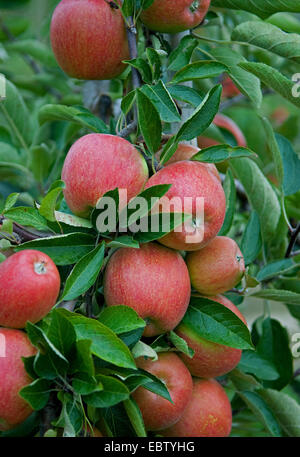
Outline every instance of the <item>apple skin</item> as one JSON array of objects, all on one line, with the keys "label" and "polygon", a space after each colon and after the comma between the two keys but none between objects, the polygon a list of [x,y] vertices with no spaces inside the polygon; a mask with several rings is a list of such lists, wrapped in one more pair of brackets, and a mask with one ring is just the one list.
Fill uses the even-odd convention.
[{"label": "apple skin", "polygon": [[[192,331],[183,323],[176,328],[176,334],[185,340],[190,348],[194,350],[195,353],[192,359],[183,354],[179,354],[192,375],[193,376],[204,378],[214,378],[225,374],[231,371],[237,366],[240,361],[242,353],[242,350],[215,343],[204,339],[200,337]],[[247,325],[245,318],[236,306],[229,300],[226,297],[220,296],[208,297],[212,300],[222,304],[233,312]]]},{"label": "apple skin", "polygon": [[193,384],[191,375],[184,364],[176,354],[169,352],[165,353],[159,353],[157,362],[142,357],[137,360],[137,366],[142,369],[154,375],[163,381],[168,389],[173,402],[173,404],[169,401],[158,395],[140,386],[132,395],[141,410],[146,430],[153,431],[158,431],[167,428],[174,424],[180,419],[192,396]]},{"label": "apple skin", "polygon": [[10,430],[21,423],[26,420],[33,411],[29,404],[19,396],[19,391],[24,387],[32,382],[24,367],[21,357],[28,357],[32,356],[36,353],[36,349],[32,346],[27,336],[23,331],[12,329],[0,328],[0,345],[4,336],[5,342],[5,357],[0,357],[0,371],[1,375],[0,392],[0,431]]},{"label": "apple skin", "polygon": [[245,270],[244,258],[238,246],[235,241],[228,237],[222,236],[218,236],[212,240],[209,244],[199,251],[188,253],[186,260],[191,280],[192,285],[200,294],[210,296],[221,294],[231,289],[240,282],[244,274]]},{"label": "apple skin", "polygon": [[223,87],[222,96],[224,98],[229,99],[227,98],[232,98],[240,94],[241,93],[239,89],[228,75],[226,75],[221,83]]},{"label": "apple skin", "polygon": [[115,78],[123,72],[125,65],[122,61],[130,59],[124,20],[119,9],[114,9],[104,0],[62,0],[57,6],[54,12],[51,23],[51,38],[52,48],[58,63],[65,73],[74,78],[89,80],[99,80]]},{"label": "apple skin", "polygon": [[57,268],[53,261],[45,254],[36,250],[26,250],[13,254],[0,264],[0,283],[4,285],[0,290],[0,326],[15,328],[24,328],[27,321],[36,323],[47,315],[55,304],[60,290],[60,276]]},{"label": "apple skin", "polygon": [[155,243],[142,244],[140,249],[128,248],[122,248],[116,251],[110,259],[106,268],[104,279],[104,291],[105,301],[108,306],[119,305],[131,306],[140,316],[148,322],[144,332],[144,336],[149,337],[161,334],[174,329],[183,318],[190,300],[191,287],[187,268],[183,259],[179,253]]},{"label": "apple skin", "polygon": [[[188,213],[187,209],[184,210],[184,198],[189,197],[193,199],[193,218],[186,222],[187,226],[192,232],[188,233],[187,229],[183,227],[182,231],[173,231],[158,240],[162,244],[166,246],[177,250],[194,251],[199,249],[206,245],[209,241],[217,235],[222,226],[225,215],[226,200],[223,188],[220,182],[203,163],[192,161],[180,161],[172,164],[160,170],[150,178],[145,187],[146,188],[160,184],[173,184],[164,197],[172,199],[174,197],[181,199],[182,205],[182,209],[186,213]],[[197,203],[196,197],[204,198],[204,235],[203,232],[203,223],[194,220],[198,212],[201,208],[201,202]],[[188,237],[194,236],[197,241],[197,236],[203,234],[203,239],[196,242],[189,242]]]},{"label": "apple skin", "polygon": [[208,11],[210,4],[210,0],[161,0],[155,0],[151,6],[142,12],[141,17],[142,22],[151,30],[163,33],[176,33],[197,27],[204,19]]},{"label": "apple skin", "polygon": [[[227,130],[232,134],[236,141],[237,145],[243,147],[247,147],[247,143],[245,137],[243,133],[234,121],[227,116],[218,113],[215,117],[213,123],[218,127]],[[206,148],[220,144],[219,142],[211,138],[206,137],[202,136],[199,136],[197,142],[198,142],[198,146],[202,149]]]},{"label": "apple skin", "polygon": [[[169,165],[180,161],[189,160],[195,155],[201,151],[200,149],[193,146],[189,144],[183,143],[179,143],[178,147],[174,154],[173,155],[164,165],[164,166],[168,166]],[[221,179],[218,171],[216,167],[213,163],[209,163],[201,162],[201,163],[208,168],[217,178],[221,183]],[[156,155],[158,161],[160,158],[161,151],[159,151]]]},{"label": "apple skin", "polygon": [[167,437],[227,437],[230,435],[232,423],[232,414],[231,405],[225,391],[217,381],[213,379],[194,379],[193,392],[192,397],[179,421],[174,425],[166,430],[160,431],[160,435]]},{"label": "apple skin", "polygon": [[148,169],[145,160],[135,147],[128,141],[117,136],[105,134],[89,134],[82,137],[74,143],[69,151],[65,160],[62,172],[62,179],[66,185],[64,192],[65,199],[68,205],[74,214],[83,217],[87,217],[91,211],[96,205],[98,200],[107,192],[116,188],[123,189],[127,189],[128,196],[128,200],[137,195],[143,188],[148,178]]}]

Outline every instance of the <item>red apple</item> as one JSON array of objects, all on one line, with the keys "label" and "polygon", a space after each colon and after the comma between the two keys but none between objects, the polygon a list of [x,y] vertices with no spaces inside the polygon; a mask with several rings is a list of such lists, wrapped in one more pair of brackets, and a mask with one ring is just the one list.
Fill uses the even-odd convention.
[{"label": "red apple", "polygon": [[232,412],[229,400],[224,390],[216,380],[210,379],[194,379],[194,384],[192,397],[185,410],[180,420],[174,425],[166,430],[160,431],[160,435],[167,437],[226,437],[230,435],[232,423]]},{"label": "red apple", "polygon": [[[233,370],[241,360],[242,350],[215,343],[204,339],[200,337],[182,322],[176,329],[176,333],[187,342],[188,346],[193,349],[195,353],[192,359],[181,353],[180,356],[193,376],[205,378],[212,378],[221,376]],[[208,297],[212,300],[222,304],[233,312],[247,325],[245,318],[236,306],[229,300],[222,296],[218,296],[214,297]]]},{"label": "red apple", "polygon": [[137,403],[141,411],[143,418],[146,430],[153,431],[161,430],[171,426],[179,420],[192,396],[193,385],[192,378],[188,370],[184,364],[176,354],[170,352],[168,353],[159,353],[157,361],[147,360],[141,357],[137,361],[137,366],[142,369],[154,375],[163,381],[169,391],[173,404],[169,401],[158,395],[140,386],[133,394],[133,397]]},{"label": "red apple", "polygon": [[228,237],[220,236],[215,238],[206,246],[202,249],[188,254],[186,260],[191,280],[192,285],[197,291],[203,295],[211,296],[220,294],[229,290],[239,283],[244,274],[245,270],[244,258],[236,242]]},{"label": "red apple", "polygon": [[104,289],[105,301],[108,306],[117,305],[126,305],[134,309],[148,323],[143,334],[148,337],[164,333],[175,328],[182,319],[186,311],[190,297],[190,282],[186,264],[179,253],[154,243],[142,244],[140,249],[128,248],[122,248],[116,251],[109,260],[104,277]]},{"label": "red apple", "polygon": [[79,79],[94,80],[112,79],[121,74],[126,67],[122,61],[129,59],[128,44],[124,20],[119,9],[114,8],[107,0],[62,0],[57,6],[54,12],[51,23],[51,40],[53,51],[60,66],[68,75]]},{"label": "red apple", "polygon": [[19,392],[22,388],[31,383],[31,379],[25,370],[21,357],[29,357],[35,354],[36,350],[31,344],[27,336],[23,331],[11,329],[0,328],[0,375],[1,379],[0,388],[0,431],[4,431],[13,428],[25,420],[32,413],[32,409],[26,401],[19,396]]},{"label": "red apple", "polygon": [[[171,248],[181,250],[192,251],[200,249],[216,236],[222,226],[225,215],[225,211],[226,201],[224,192],[220,182],[203,163],[191,161],[183,161],[174,163],[160,170],[150,178],[145,187],[148,188],[155,185],[162,184],[172,184],[172,186],[164,197],[164,199],[177,199],[181,205],[182,209],[175,205],[175,212],[182,211],[187,214],[191,214],[194,216],[182,226],[166,235],[159,240],[160,243]],[[190,198],[192,203],[190,210],[185,203],[184,198]],[[204,209],[204,221],[201,213],[201,209]],[[168,208],[163,208],[163,212],[168,212]],[[169,210],[174,211],[171,205]]]},{"label": "red apple", "polygon": [[60,290],[60,276],[56,266],[50,258],[45,254],[39,251],[33,250],[25,250],[12,255],[0,264],[0,326],[16,328],[24,328],[27,321],[36,323],[47,315],[55,304]]},{"label": "red apple", "polygon": [[241,92],[232,80],[228,75],[226,75],[221,83],[223,87],[222,96],[224,98],[232,98],[240,94]]},{"label": "red apple", "polygon": [[90,134],[82,137],[74,143],[67,155],[62,172],[62,178],[66,185],[64,192],[65,198],[68,205],[75,214],[83,217],[87,217],[92,209],[96,206],[97,200],[107,192],[116,188],[127,190],[128,200],[135,196],[143,189],[144,185],[148,178],[148,169],[145,160],[135,147],[128,141],[117,136],[104,134]]},{"label": "red apple", "polygon": [[166,33],[176,33],[197,27],[204,19],[208,11],[210,4],[210,0],[154,0],[151,6],[142,12],[141,17],[142,22],[151,30]]},{"label": "red apple", "polygon": [[[166,166],[180,161],[189,160],[195,155],[201,151],[200,149],[188,144],[184,143],[179,143],[179,144],[177,149],[173,155],[164,165]],[[203,165],[205,165],[217,178],[221,183],[221,179],[218,171],[216,167],[213,163],[204,163],[203,161]],[[158,160],[160,159],[160,155],[162,151],[160,149],[156,155]]]},{"label": "red apple", "polygon": [[[214,119],[213,123],[218,127],[225,130],[229,131],[235,139],[238,146],[245,147],[247,146],[247,143],[243,133],[234,121],[228,117],[222,114],[217,114]],[[203,149],[220,144],[219,142],[213,139],[201,135],[198,139],[198,146]]]}]

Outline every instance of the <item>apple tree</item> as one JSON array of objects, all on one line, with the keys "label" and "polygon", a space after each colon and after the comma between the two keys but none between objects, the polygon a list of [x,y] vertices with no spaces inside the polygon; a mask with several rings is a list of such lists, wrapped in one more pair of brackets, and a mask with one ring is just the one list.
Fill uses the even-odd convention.
[{"label": "apple tree", "polygon": [[[91,436],[124,437],[171,436],[300,437],[300,407],[300,42],[300,0],[172,0],[0,0],[0,432],[0,436]],[[179,209],[157,207],[165,199],[179,200]],[[214,418],[207,428],[199,418]],[[184,199],[190,199],[191,207],[181,206]],[[187,242],[189,234],[201,237]]]}]

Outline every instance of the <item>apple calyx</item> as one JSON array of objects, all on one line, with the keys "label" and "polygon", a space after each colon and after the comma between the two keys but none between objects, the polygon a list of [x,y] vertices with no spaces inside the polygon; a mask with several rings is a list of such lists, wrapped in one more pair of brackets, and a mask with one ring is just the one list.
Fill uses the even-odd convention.
[{"label": "apple calyx", "polygon": [[34,265],[34,271],[39,275],[43,275],[47,273],[46,262],[42,261],[43,262],[35,262]]},{"label": "apple calyx", "polygon": [[198,9],[200,4],[199,0],[195,0],[191,3],[190,7],[190,11],[193,13],[197,11]]}]

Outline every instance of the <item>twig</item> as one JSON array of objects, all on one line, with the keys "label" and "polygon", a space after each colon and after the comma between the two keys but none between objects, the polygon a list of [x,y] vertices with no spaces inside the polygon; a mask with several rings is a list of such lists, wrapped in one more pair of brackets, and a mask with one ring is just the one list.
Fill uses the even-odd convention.
[{"label": "twig", "polygon": [[[131,16],[128,21],[129,25],[126,30],[127,30],[128,45],[129,47],[130,59],[136,59],[138,56],[138,52],[136,39],[137,31],[132,18]],[[132,83],[133,89],[137,89],[141,86],[141,82],[139,73],[137,69],[133,67],[131,68],[132,74]]]},{"label": "twig", "polygon": [[135,120],[126,127],[121,130],[118,134],[119,137],[125,138],[127,137],[136,130],[137,126],[137,120]]},{"label": "twig", "polygon": [[289,258],[291,255],[294,247],[297,241],[298,236],[300,232],[300,224],[299,222],[296,228],[295,228],[291,234],[291,239],[286,252],[285,257],[285,258]]}]

